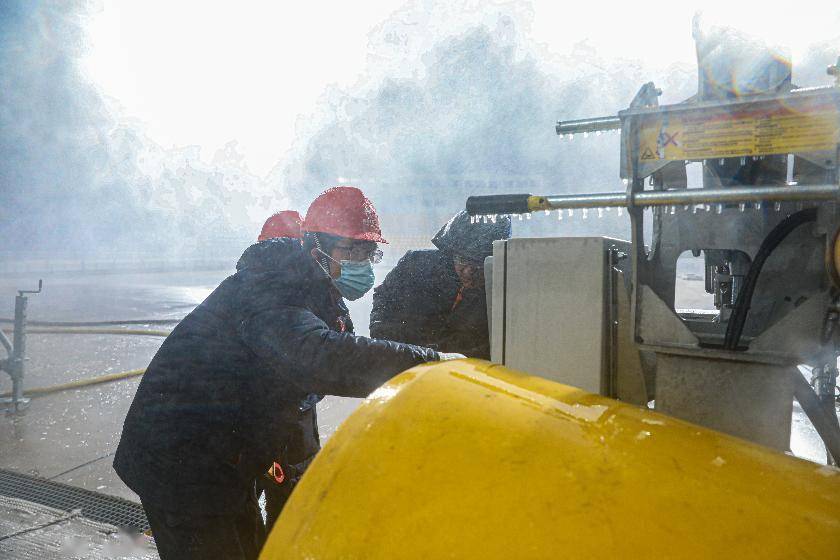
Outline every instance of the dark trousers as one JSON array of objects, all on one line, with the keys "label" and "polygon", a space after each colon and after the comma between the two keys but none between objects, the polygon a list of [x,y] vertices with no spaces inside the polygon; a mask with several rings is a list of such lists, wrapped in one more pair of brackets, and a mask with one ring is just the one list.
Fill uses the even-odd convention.
[{"label": "dark trousers", "polygon": [[238,560],[256,560],[265,540],[265,530],[259,508],[255,500],[249,500],[235,511],[226,512],[221,515],[198,515],[188,510],[181,512],[172,512],[158,509],[142,501],[161,560],[225,559]]},{"label": "dark trousers", "polygon": [[287,478],[282,484],[278,484],[269,477],[265,476],[257,479],[257,492],[264,491],[265,495],[266,525],[266,535],[270,534],[273,527],[292,491],[294,487],[294,483]]}]

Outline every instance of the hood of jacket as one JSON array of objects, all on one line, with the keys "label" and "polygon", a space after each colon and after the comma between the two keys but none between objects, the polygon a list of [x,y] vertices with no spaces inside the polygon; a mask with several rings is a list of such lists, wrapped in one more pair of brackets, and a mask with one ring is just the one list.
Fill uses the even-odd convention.
[{"label": "hood of jacket", "polygon": [[[352,323],[349,318],[349,312],[333,282],[311,256],[302,247],[299,240],[288,238],[272,238],[252,245],[246,249],[236,265],[237,275],[253,287],[249,294],[254,306],[270,306],[280,298],[308,308],[327,323],[332,329],[352,331]],[[337,325],[337,320],[342,326]]]},{"label": "hood of jacket", "polygon": [[237,272],[246,271],[258,273],[262,272],[298,270],[302,274],[308,274],[308,265],[315,264],[313,260],[306,255],[299,240],[288,238],[272,238],[254,244],[246,249],[238,261],[236,267]]}]

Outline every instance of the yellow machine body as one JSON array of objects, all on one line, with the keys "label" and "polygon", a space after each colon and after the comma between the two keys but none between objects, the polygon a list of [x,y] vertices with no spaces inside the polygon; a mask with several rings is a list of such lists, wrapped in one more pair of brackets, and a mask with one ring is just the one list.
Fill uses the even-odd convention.
[{"label": "yellow machine body", "polygon": [[482,361],[466,360],[415,367],[379,389],[343,424],[320,453],[293,494],[262,553],[262,559],[415,558],[833,558],[840,553],[840,472],[644,409]]}]

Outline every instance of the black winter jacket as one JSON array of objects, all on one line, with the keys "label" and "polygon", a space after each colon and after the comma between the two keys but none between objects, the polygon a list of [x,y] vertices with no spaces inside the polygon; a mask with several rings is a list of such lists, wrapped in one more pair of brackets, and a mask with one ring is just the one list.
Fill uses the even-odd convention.
[{"label": "black winter jacket", "polygon": [[442,352],[458,352],[470,357],[490,359],[490,352],[485,289],[479,288],[463,291],[461,300],[455,305],[460,283],[454,270],[452,259],[446,252],[439,250],[408,251],[374,292],[370,328],[371,337],[398,341],[430,347]]},{"label": "black winter jacket", "polygon": [[374,292],[370,326],[370,336],[432,347],[440,351],[462,353],[469,357],[490,359],[490,350],[486,304],[486,292],[483,286],[463,291],[458,297],[460,283],[455,272],[452,257],[456,255],[481,263],[491,254],[493,241],[510,238],[511,234],[511,221],[509,217],[475,221],[463,210],[449,220],[435,235],[432,242],[439,250],[409,251]]},{"label": "black winter jacket", "polygon": [[418,364],[440,358],[432,349],[355,336],[333,328],[347,311],[331,282],[296,240],[272,239],[250,246],[237,265],[237,272],[222,282],[207,299],[179,323],[157,352],[142,379],[125,421],[113,466],[122,480],[145,501],[159,508],[220,515],[247,500],[256,477],[263,474],[281,454],[300,419],[302,401],[312,394],[364,397],[394,375]]}]

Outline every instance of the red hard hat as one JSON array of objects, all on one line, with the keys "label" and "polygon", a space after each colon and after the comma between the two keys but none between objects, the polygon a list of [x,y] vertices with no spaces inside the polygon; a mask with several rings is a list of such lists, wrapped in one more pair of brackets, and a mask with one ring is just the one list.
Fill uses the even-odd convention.
[{"label": "red hard hat", "polygon": [[312,202],[307,212],[302,229],[306,232],[323,233],[345,238],[383,243],[388,243],[382,236],[378,217],[372,203],[358,188],[350,186],[337,186],[327,190]]},{"label": "red hard hat", "polygon": [[297,239],[301,238],[301,217],[297,211],[289,210],[285,210],[276,213],[267,219],[257,240],[262,241],[269,239],[283,237],[293,238]]}]

